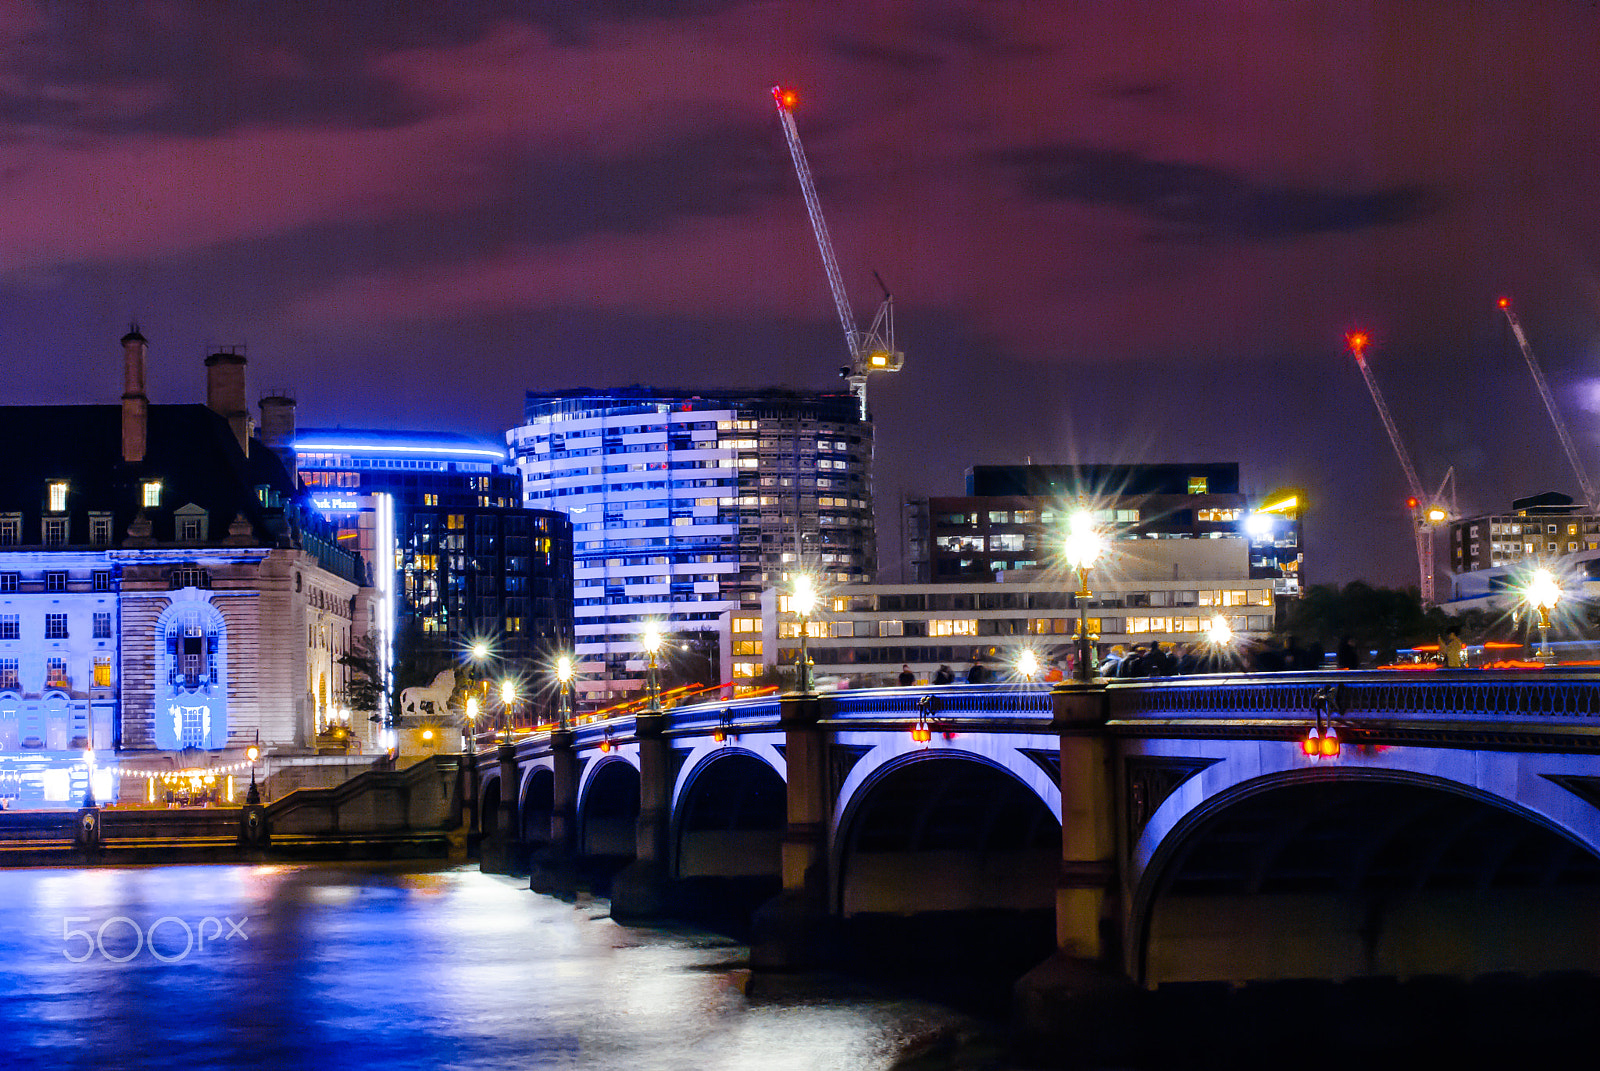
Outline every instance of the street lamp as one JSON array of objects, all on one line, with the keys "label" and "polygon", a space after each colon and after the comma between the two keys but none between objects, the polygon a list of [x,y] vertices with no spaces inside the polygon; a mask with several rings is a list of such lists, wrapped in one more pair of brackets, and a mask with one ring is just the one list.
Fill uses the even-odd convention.
[{"label": "street lamp", "polygon": [[1087,585],[1088,572],[1100,555],[1104,541],[1094,525],[1093,515],[1086,508],[1080,508],[1070,517],[1068,534],[1064,541],[1064,551],[1067,563],[1079,573],[1079,589],[1076,595],[1080,612],[1078,633],[1079,679],[1086,682],[1090,679],[1090,642],[1086,626],[1086,605],[1091,593]]},{"label": "street lamp", "polygon": [[259,746],[259,731],[257,731],[257,742],[250,745],[246,750],[246,756],[251,765],[251,781],[246,798],[247,805],[259,805],[261,801],[260,792],[256,779],[256,766],[262,753]]},{"label": "street lamp", "polygon": [[1027,682],[1032,682],[1038,671],[1039,666],[1037,657],[1031,649],[1024,648],[1019,654],[1016,661],[1016,673]]},{"label": "street lamp", "polygon": [[1225,618],[1219,614],[1209,619],[1206,631],[1206,639],[1215,646],[1222,647],[1230,643],[1233,637],[1233,631]]},{"label": "street lamp", "polygon": [[658,655],[662,642],[662,635],[657,625],[653,622],[647,624],[642,637],[642,644],[647,654],[647,686],[648,698],[646,713],[655,714],[661,712],[658,670]]},{"label": "street lamp", "polygon": [[1553,664],[1555,658],[1548,645],[1548,631],[1550,627],[1549,613],[1557,604],[1561,595],[1560,584],[1549,570],[1540,568],[1534,572],[1531,579],[1522,592],[1524,600],[1538,611],[1541,640],[1536,657],[1546,665]]},{"label": "street lamp", "polygon": [[812,664],[808,649],[809,617],[815,608],[816,597],[810,577],[798,574],[794,579],[791,606],[800,619],[800,650],[797,670],[798,690],[801,694],[810,694],[812,690]]},{"label": "street lamp", "polygon": [[468,695],[466,702],[465,716],[467,723],[466,751],[469,756],[475,754],[475,723],[479,710],[478,698],[474,695]]},{"label": "street lamp", "polygon": [[515,684],[508,678],[502,681],[501,692],[501,699],[506,731],[506,740],[511,740],[513,736],[512,730],[513,726],[514,706],[517,696]]},{"label": "street lamp", "polygon": [[556,675],[560,688],[557,724],[561,730],[569,729],[571,716],[571,686],[573,678],[573,666],[570,656],[563,655],[558,658],[556,671]]}]

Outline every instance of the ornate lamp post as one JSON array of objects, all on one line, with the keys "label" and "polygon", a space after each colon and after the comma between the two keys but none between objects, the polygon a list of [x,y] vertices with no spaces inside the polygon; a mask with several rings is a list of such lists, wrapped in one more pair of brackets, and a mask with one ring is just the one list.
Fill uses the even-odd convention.
[{"label": "ornate lamp post", "polygon": [[1069,565],[1078,572],[1079,588],[1076,594],[1079,610],[1078,644],[1079,680],[1086,682],[1091,679],[1090,654],[1090,640],[1086,626],[1086,605],[1091,593],[1087,585],[1087,575],[1103,549],[1103,539],[1094,526],[1093,516],[1086,508],[1080,508],[1070,517],[1068,534],[1064,541],[1064,554]]},{"label": "ornate lamp post", "polygon": [[571,688],[573,677],[573,669],[572,658],[563,654],[557,660],[556,676],[560,687],[557,716],[557,729],[565,730],[570,727],[572,710],[571,705]]},{"label": "ornate lamp post", "polygon": [[1547,666],[1557,661],[1548,644],[1548,631],[1550,627],[1549,613],[1557,604],[1561,596],[1560,584],[1548,569],[1539,569],[1534,572],[1531,580],[1523,590],[1523,597],[1528,604],[1537,610],[1539,617],[1538,624],[1541,638],[1536,657]]},{"label": "ornate lamp post", "polygon": [[466,752],[469,757],[475,754],[476,719],[479,712],[479,705],[477,695],[469,695],[466,700],[465,715],[467,725],[466,732]]},{"label": "ornate lamp post", "polygon": [[797,670],[798,692],[809,695],[812,691],[812,663],[808,649],[809,617],[815,608],[816,598],[810,577],[798,574],[794,579],[790,606],[799,617],[800,631],[800,648]]},{"label": "ornate lamp post", "polygon": [[647,625],[642,636],[642,643],[647,653],[647,686],[648,698],[646,713],[652,714],[661,713],[658,667],[658,655],[662,642],[662,635],[657,625],[652,622]]}]

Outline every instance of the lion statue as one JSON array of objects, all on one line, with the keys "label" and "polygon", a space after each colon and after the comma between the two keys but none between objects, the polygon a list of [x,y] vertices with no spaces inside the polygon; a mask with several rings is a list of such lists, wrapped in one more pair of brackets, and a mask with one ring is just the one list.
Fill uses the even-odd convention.
[{"label": "lion statue", "polygon": [[434,717],[443,717],[447,712],[449,703],[456,689],[456,679],[454,670],[448,668],[440,671],[428,686],[415,686],[402,689],[400,696],[401,713],[407,715],[419,715],[425,713],[422,708],[425,704],[431,706]]}]

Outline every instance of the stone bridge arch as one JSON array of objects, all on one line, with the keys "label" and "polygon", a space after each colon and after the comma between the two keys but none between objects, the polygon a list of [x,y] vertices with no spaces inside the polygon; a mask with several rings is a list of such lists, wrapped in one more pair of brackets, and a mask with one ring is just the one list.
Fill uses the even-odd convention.
[{"label": "stone bridge arch", "polygon": [[631,861],[637,855],[637,826],[640,807],[640,776],[636,747],[608,755],[599,755],[586,763],[579,782],[578,811],[578,855],[612,869]]},{"label": "stone bridge arch", "polygon": [[552,760],[545,758],[535,761],[523,771],[518,812],[522,842],[537,847],[550,843],[551,817],[554,807],[554,777]]},{"label": "stone bridge arch", "polygon": [[831,909],[838,916],[988,911],[1049,911],[1060,857],[1059,789],[1051,786],[1041,765],[1012,748],[905,747],[898,738],[875,748],[857,762],[841,788],[833,827]]},{"label": "stone bridge arch", "polygon": [[675,783],[672,799],[670,836],[673,877],[677,879],[778,877],[781,873],[781,843],[787,822],[786,765],[776,749],[766,744],[717,744],[696,747],[686,756]]},{"label": "stone bridge arch", "polygon": [[[1290,768],[1233,780],[1221,770],[1199,799],[1163,803],[1138,841],[1140,864],[1127,928],[1129,973],[1144,985],[1197,980],[1450,976],[1600,969],[1600,856],[1592,842],[1575,828],[1515,799],[1515,780],[1510,795],[1438,771],[1461,765],[1459,753],[1443,761]],[[1542,800],[1545,791],[1531,786],[1523,795]]]}]

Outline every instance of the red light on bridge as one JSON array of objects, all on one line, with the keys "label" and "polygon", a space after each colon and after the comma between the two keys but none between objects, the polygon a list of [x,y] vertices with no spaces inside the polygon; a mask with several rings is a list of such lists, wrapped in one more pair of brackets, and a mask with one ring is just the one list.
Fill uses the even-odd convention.
[{"label": "red light on bridge", "polygon": [[1330,726],[1323,733],[1313,726],[1300,744],[1303,755],[1309,758],[1338,757],[1341,750],[1341,743],[1334,727]]}]

